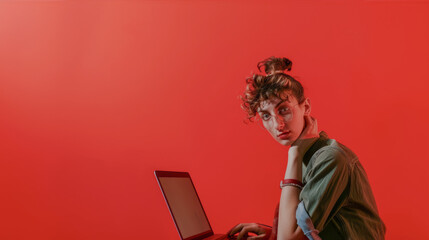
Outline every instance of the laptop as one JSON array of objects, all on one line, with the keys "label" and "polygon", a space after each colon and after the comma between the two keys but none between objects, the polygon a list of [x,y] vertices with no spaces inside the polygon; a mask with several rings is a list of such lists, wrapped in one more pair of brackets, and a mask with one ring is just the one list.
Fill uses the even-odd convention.
[{"label": "laptop", "polygon": [[190,176],[188,172],[183,172],[161,171],[155,170],[155,175],[175,224],[177,230],[182,240],[209,240],[232,239],[235,238],[230,238],[225,234],[214,234],[208,219],[202,205]]}]

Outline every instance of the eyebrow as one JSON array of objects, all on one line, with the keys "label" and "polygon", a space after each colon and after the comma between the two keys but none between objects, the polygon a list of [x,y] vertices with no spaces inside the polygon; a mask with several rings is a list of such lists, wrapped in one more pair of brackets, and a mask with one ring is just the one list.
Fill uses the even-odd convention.
[{"label": "eyebrow", "polygon": [[[281,104],[286,101],[284,100],[280,101],[275,107],[276,108]],[[266,109],[261,109],[257,112],[261,112],[266,111]]]}]

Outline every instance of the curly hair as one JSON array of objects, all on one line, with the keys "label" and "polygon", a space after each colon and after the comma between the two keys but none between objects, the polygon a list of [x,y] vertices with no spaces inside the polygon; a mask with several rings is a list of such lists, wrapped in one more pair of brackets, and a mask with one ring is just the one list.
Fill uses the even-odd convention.
[{"label": "curly hair", "polygon": [[257,63],[257,67],[260,72],[262,67],[267,75],[253,74],[253,76],[246,78],[246,83],[247,85],[243,95],[240,97],[243,102],[241,105],[242,109],[247,113],[247,120],[251,122],[256,117],[258,108],[262,102],[271,98],[278,98],[284,100],[288,100],[285,90],[291,92],[294,97],[301,103],[305,100],[304,94],[304,90],[300,82],[284,72],[285,70],[290,71],[293,63],[287,58],[278,58],[273,56]]}]

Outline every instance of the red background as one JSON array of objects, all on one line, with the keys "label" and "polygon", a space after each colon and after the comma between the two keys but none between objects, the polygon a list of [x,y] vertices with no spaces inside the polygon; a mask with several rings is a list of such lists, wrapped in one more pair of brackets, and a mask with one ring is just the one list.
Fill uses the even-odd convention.
[{"label": "red background", "polygon": [[284,175],[288,150],[276,143],[269,134],[256,125],[246,125],[238,97],[244,89],[244,79],[256,70],[256,62],[271,56],[286,56],[293,61],[292,74],[301,80],[312,102],[314,116],[318,119],[319,129],[348,146],[357,153],[369,176],[381,216],[387,227],[387,239],[423,239],[428,237],[429,193],[428,160],[429,84],[429,1],[277,1],[182,1],[0,1],[0,239],[179,239],[178,235],[153,174],[154,169],[190,171],[215,232],[224,232],[238,222],[262,222],[271,224],[274,209],[279,199],[279,181]]}]

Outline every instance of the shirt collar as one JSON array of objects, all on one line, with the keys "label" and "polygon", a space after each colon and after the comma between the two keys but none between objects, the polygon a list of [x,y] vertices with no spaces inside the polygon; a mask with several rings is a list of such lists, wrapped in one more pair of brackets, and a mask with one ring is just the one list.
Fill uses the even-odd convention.
[{"label": "shirt collar", "polygon": [[327,145],[326,141],[329,139],[327,134],[324,130],[319,133],[319,137],[311,146],[306,152],[304,155],[303,159],[303,163],[306,167],[309,162],[312,156],[317,150],[326,145]]}]

